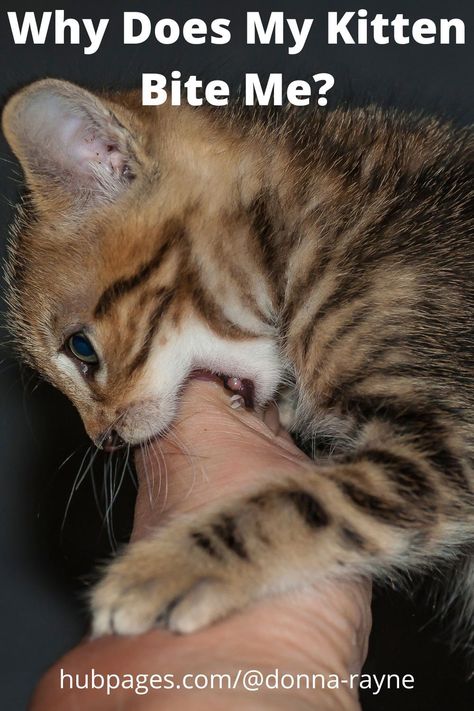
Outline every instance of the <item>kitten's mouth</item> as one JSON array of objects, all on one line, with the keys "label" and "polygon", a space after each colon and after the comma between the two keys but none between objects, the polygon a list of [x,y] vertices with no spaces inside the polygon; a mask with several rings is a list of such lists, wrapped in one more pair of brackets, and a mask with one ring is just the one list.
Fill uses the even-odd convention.
[{"label": "kitten's mouth", "polygon": [[[232,392],[236,395],[240,395],[246,408],[253,409],[255,404],[255,387],[253,381],[249,379],[226,375],[213,373],[204,369],[195,369],[190,374],[188,380],[194,379],[208,381],[213,381],[221,385],[227,390]],[[102,449],[108,452],[113,452],[126,446],[126,443],[114,429],[108,436],[101,446]]]},{"label": "kitten's mouth", "polygon": [[253,381],[249,379],[226,375],[213,373],[202,369],[198,369],[191,372],[190,379],[213,381],[223,385],[225,389],[239,395],[243,398],[244,402],[246,408],[253,409],[255,402],[255,387]]},{"label": "kitten's mouth", "polygon": [[[209,380],[224,386],[225,389],[241,397],[246,408],[253,409],[255,405],[255,386],[252,380],[248,378],[240,378],[234,375],[224,375],[220,373],[213,373],[209,370],[199,369],[191,371],[188,380]],[[103,443],[101,448],[108,452],[113,452],[126,446],[126,442],[120,437],[117,432],[112,431]]]}]

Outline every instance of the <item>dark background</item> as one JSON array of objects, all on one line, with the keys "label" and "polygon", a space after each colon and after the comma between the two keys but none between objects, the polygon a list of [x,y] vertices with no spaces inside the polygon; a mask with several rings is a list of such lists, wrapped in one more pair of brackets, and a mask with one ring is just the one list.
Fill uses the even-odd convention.
[{"label": "dark background", "polygon": [[[168,73],[174,68],[209,79],[222,78],[237,87],[246,72],[283,71],[287,79],[304,78],[320,71],[332,73],[337,81],[329,96],[329,108],[338,98],[350,96],[355,104],[366,99],[443,113],[463,124],[474,120],[472,73],[474,57],[472,39],[474,8],[472,0],[350,3],[338,2],[260,2],[239,7],[237,3],[204,2],[62,2],[58,5],[71,17],[112,18],[99,52],[84,56],[81,46],[55,46],[51,39],[45,46],[14,46],[7,18],[6,10],[52,10],[51,5],[12,3],[0,9],[0,44],[2,53],[1,90],[4,100],[14,89],[44,75],[65,78],[94,87],[139,86],[142,71]],[[1,602],[1,708],[10,711],[24,709],[36,680],[52,661],[79,640],[86,623],[81,596],[95,561],[110,550],[106,527],[96,506],[89,475],[73,497],[64,526],[63,519],[74,478],[89,445],[76,412],[61,395],[15,364],[6,342],[2,347],[0,372]],[[473,709],[474,687],[466,682],[467,667],[461,654],[450,654],[442,638],[442,625],[433,620],[433,608],[424,601],[427,589],[424,585],[412,599],[395,591],[376,594],[374,607],[375,621],[367,672],[414,674],[416,690],[383,692],[379,696],[363,695],[365,710],[441,711],[451,706],[461,711]],[[354,10],[364,6],[370,17],[380,11],[391,19],[400,11],[413,20],[420,18],[460,17],[466,24],[466,45],[410,45],[325,46],[325,23],[327,10]],[[164,47],[151,38],[144,45],[122,46],[122,11],[143,11],[156,21],[167,16],[175,19],[228,17],[231,21],[232,41],[225,46],[179,44]],[[317,19],[303,53],[289,56],[285,46],[246,47],[245,42],[245,11],[284,10],[289,17]],[[22,176],[2,138],[0,149],[0,220],[4,239]],[[127,480],[116,507],[116,537],[126,536],[133,499],[133,484]],[[98,489],[104,474],[104,460],[97,459],[93,472]]]}]

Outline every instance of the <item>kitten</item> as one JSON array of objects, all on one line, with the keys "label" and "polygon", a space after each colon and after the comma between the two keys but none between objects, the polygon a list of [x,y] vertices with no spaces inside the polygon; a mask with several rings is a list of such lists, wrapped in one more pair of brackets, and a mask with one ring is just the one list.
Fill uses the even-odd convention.
[{"label": "kitten", "polygon": [[473,237],[473,133],[436,120],[377,109],[247,111],[243,108],[141,107],[138,91],[97,96],[64,81],[42,80],[11,97],[3,113],[4,133],[23,167],[30,196],[19,210],[11,241],[7,269],[10,325],[23,358],[68,395],[80,412],[89,435],[99,445],[136,444],[163,431],[175,417],[180,386],[195,368],[252,381],[256,403],[265,403],[288,374],[296,379],[298,431],[328,445],[330,454],[315,460],[313,474],[256,487],[254,493],[173,523],[149,539],[134,544],[114,560],[92,596],[95,633],[139,633],[153,626],[158,617],[172,630],[190,633],[267,592],[322,578],[369,574],[380,578],[428,568],[464,555],[468,627],[472,630],[474,565],[465,552],[474,539]]}]

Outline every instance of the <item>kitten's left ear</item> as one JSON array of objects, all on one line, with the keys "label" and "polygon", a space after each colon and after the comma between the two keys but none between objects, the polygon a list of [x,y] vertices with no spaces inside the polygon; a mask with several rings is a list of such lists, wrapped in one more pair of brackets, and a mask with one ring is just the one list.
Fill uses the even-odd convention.
[{"label": "kitten's left ear", "polygon": [[[84,89],[65,81],[48,79],[33,83],[13,96],[7,103],[3,112],[3,129],[8,142],[21,163],[29,186],[37,196],[48,196],[53,191],[62,196],[82,201],[113,198],[129,184],[139,169],[136,140],[130,127],[129,112],[104,101]],[[115,109],[120,111],[120,119]]]}]

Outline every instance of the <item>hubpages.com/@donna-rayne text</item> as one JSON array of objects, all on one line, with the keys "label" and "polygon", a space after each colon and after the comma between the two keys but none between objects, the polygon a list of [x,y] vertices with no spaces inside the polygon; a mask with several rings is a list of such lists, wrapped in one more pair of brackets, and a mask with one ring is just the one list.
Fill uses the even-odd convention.
[{"label": "hubpages.com/@donna-rayne text", "polygon": [[414,675],[391,673],[381,674],[355,673],[342,677],[336,674],[302,673],[289,672],[276,668],[269,672],[256,669],[238,669],[230,672],[176,674],[172,673],[137,673],[129,674],[101,673],[92,668],[88,672],[72,673],[63,668],[59,669],[59,686],[64,691],[101,690],[108,695],[127,690],[137,695],[144,695],[166,690],[222,691],[243,690],[252,693],[273,690],[315,690],[364,689],[376,696],[385,690],[398,691],[412,691],[415,686]]}]

